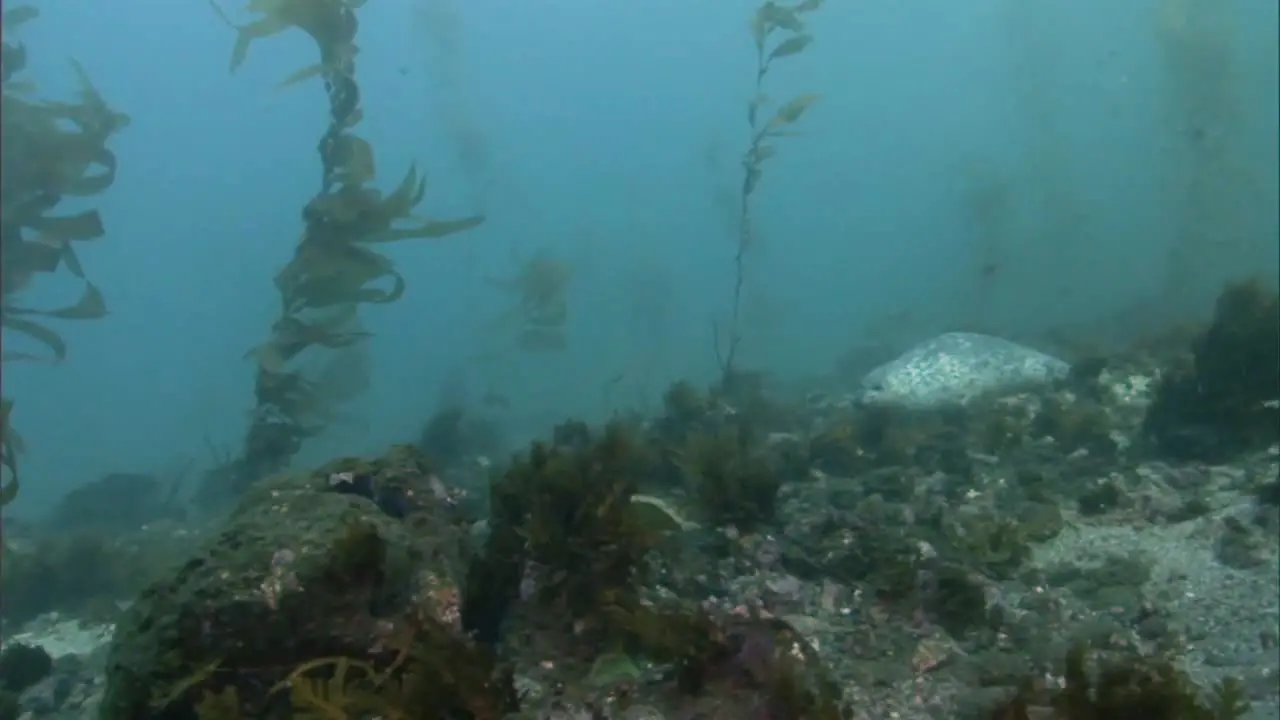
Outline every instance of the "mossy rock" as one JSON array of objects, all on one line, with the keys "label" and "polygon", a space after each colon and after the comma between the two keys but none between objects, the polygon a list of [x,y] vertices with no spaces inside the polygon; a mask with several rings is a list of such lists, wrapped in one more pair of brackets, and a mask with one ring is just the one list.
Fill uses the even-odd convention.
[{"label": "mossy rock", "polygon": [[[218,535],[172,575],[145,590],[118,625],[108,658],[107,683],[101,717],[106,720],[194,718],[196,705],[207,695],[233,695],[244,718],[292,717],[287,694],[270,692],[296,668],[319,658],[343,657],[389,663],[398,653],[386,635],[410,624],[439,634],[455,631],[449,621],[422,624],[422,618],[439,610],[434,600],[456,590],[465,553],[465,529],[452,521],[450,503],[424,489],[407,496],[422,499],[395,516],[366,495],[351,492],[341,473],[354,473],[358,484],[371,484],[399,471],[401,487],[427,481],[412,457],[392,456],[340,472],[334,463],[314,473],[278,476],[255,485]],[[355,467],[360,462],[347,460],[341,467]]]}]

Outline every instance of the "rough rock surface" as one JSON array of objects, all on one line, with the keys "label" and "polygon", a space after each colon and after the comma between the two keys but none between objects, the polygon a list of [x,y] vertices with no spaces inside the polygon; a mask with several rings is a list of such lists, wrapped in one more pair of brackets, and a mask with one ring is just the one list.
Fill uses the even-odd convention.
[{"label": "rough rock surface", "polygon": [[[1278,717],[1280,664],[1277,647],[1280,502],[1260,489],[1275,486],[1280,446],[1218,464],[1153,459],[1141,442],[1141,418],[1156,385],[1152,375],[1129,366],[1102,371],[1094,393],[1060,387],[970,404],[968,421],[958,424],[971,463],[927,464],[920,448],[946,441],[956,426],[937,435],[910,433],[910,463],[842,474],[814,473],[816,482],[783,487],[778,550],[754,582],[739,571],[731,586],[756,590],[767,608],[810,636],[865,717],[986,717],[990,704],[1030,671],[1058,684],[1063,652],[1069,643],[1087,640],[1096,655],[1135,653],[1144,657],[1167,657],[1203,690],[1234,677],[1252,706],[1248,720]],[[1006,522],[1020,540],[1002,549],[981,536],[985,518]],[[896,577],[885,572],[918,544],[920,557]],[[1090,443],[1079,428],[1096,425],[1108,443]],[[845,422],[838,402],[824,410],[838,430]],[[886,589],[904,598],[885,604]]]},{"label": "rough rock surface", "polygon": [[[430,490],[432,475],[412,453],[398,460],[393,452],[386,463],[340,461],[313,473],[287,475],[262,481],[251,490],[221,533],[176,573],[146,590],[120,621],[107,662],[107,689],[100,716],[105,720],[189,718],[205,695],[234,685],[245,717],[273,717],[271,689],[306,659],[331,657],[378,658],[382,652],[395,656],[394,641],[408,624],[427,632],[451,632],[466,528],[452,523],[450,502]],[[381,646],[370,639],[384,638]]]},{"label": "rough rock surface", "polygon": [[861,400],[868,404],[923,408],[966,402],[975,398],[997,393],[1008,393],[1041,385],[1066,377],[1070,369],[1067,363],[1022,345],[996,337],[971,333],[952,332],[944,334],[916,346],[899,357],[873,370],[863,379]]}]

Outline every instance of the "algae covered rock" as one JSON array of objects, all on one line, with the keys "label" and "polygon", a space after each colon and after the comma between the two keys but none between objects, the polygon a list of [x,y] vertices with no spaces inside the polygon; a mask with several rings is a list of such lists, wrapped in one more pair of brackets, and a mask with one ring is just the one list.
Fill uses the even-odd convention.
[{"label": "algae covered rock", "polygon": [[220,533],[175,573],[145,590],[121,621],[108,658],[108,685],[100,716],[106,720],[193,718],[198,707],[219,717],[287,718],[306,710],[311,679],[302,671],[328,665],[386,669],[384,689],[400,688],[398,673],[412,669],[422,646],[461,657],[466,648],[457,610],[457,585],[467,553],[465,523],[456,514],[455,498],[412,449],[398,448],[377,461],[339,460],[312,473],[284,475],[260,482],[246,496]]},{"label": "algae covered rock", "polygon": [[897,358],[873,370],[863,379],[860,400],[867,405],[924,408],[966,403],[973,399],[1000,393],[1009,393],[1044,385],[1066,378],[1071,367],[1063,361],[1022,345],[1000,338],[981,334],[953,332],[944,334],[916,346]]}]

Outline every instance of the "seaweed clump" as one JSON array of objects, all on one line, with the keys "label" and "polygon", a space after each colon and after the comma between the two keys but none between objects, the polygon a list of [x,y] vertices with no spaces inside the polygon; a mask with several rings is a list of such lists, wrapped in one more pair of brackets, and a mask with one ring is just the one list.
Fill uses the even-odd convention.
[{"label": "seaweed clump", "polygon": [[[493,655],[460,637],[441,642],[439,634],[412,632],[397,641],[395,658],[384,666],[345,656],[323,657],[305,661],[269,690],[269,695],[281,698],[292,713],[284,717],[310,717],[340,720],[379,716],[388,720],[445,720],[458,717],[499,718],[520,709],[512,678],[499,668]],[[228,685],[216,691],[205,690],[194,708],[197,720],[241,720],[252,716],[244,713],[238,688]]]},{"label": "seaweed clump", "polygon": [[727,423],[717,428],[690,435],[679,455],[677,462],[687,477],[694,499],[708,521],[719,526],[733,526],[744,532],[752,532],[775,518],[777,496],[783,481],[783,473],[777,459],[766,450],[757,450],[762,444],[746,423]]},{"label": "seaweed clump", "polygon": [[537,607],[571,621],[602,621],[601,610],[613,605],[634,605],[637,585],[645,570],[644,559],[663,529],[650,524],[649,506],[635,504],[637,480],[647,458],[622,425],[609,425],[598,437],[582,423],[567,423],[556,429],[552,444],[537,442],[490,485],[490,534],[483,552],[470,566],[462,604],[463,621],[469,630],[488,643],[496,642],[511,605],[523,597]]},{"label": "seaweed clump", "polygon": [[851,716],[849,708],[842,706],[841,692],[809,642],[785,620],[753,614],[716,618],[700,610],[677,612],[641,608],[625,617],[625,621],[635,634],[637,650],[672,669],[668,676],[676,691],[665,704],[666,717],[771,718],[790,720],[838,720]]},{"label": "seaweed clump", "polygon": [[[565,695],[605,697],[621,711],[631,702],[656,702],[669,716],[690,717],[713,709],[727,717],[839,718],[838,693],[819,659],[799,633],[779,618],[723,615],[652,589],[664,577],[663,550],[675,547],[662,540],[690,526],[660,500],[636,493],[637,480],[654,468],[654,458],[626,426],[614,423],[597,432],[578,421],[559,425],[549,443],[536,443],[491,484],[491,530],[486,546],[469,568],[461,605],[463,624],[480,641],[509,653],[558,658],[557,667],[581,666],[588,685],[567,690]],[[662,669],[651,676],[641,669],[641,659]],[[584,707],[598,712],[602,706],[587,700]]]},{"label": "seaweed clump", "polygon": [[1045,707],[1052,708],[1053,717],[1063,720],[1127,720],[1133,718],[1148,720],[1240,720],[1250,709],[1240,682],[1228,678],[1216,686],[1208,699],[1202,699],[1198,688],[1168,661],[1136,658],[1108,663],[1097,671],[1096,679],[1091,679],[1087,666],[1085,648],[1078,644],[1065,655],[1064,688],[1052,693],[1038,692],[1029,684],[1025,684],[1011,700],[990,712],[991,720],[1026,720],[1041,716],[1038,710]]},{"label": "seaweed clump", "polygon": [[258,365],[255,386],[256,407],[235,472],[217,475],[233,479],[233,496],[255,480],[283,468],[300,449],[303,442],[321,432],[331,420],[335,409],[322,384],[297,367],[297,360],[307,349],[342,349],[364,341],[370,336],[359,324],[358,309],[361,305],[394,303],[405,291],[406,282],[391,260],[369,246],[404,239],[439,238],[474,228],[484,220],[480,215],[448,220],[419,219],[412,215],[424,199],[427,186],[415,167],[410,167],[394,190],[385,194],[371,185],[377,175],[373,147],[351,131],[362,120],[361,93],[355,74],[357,15],[364,0],[250,0],[246,9],[257,17],[245,25],[235,25],[215,3],[214,8],[238,33],[230,64],[233,71],[242,63],[252,42],[295,28],[309,35],[319,50],[319,61],[291,75],[286,84],[319,76],[328,98],[328,125],[318,144],[321,168],[319,192],[303,207],[304,230],[291,260],[274,278],[282,306],[268,339],[249,352]]},{"label": "seaweed clump", "polygon": [[[3,146],[3,182],[0,186],[0,327],[35,341],[46,350],[45,354],[11,349],[8,343],[0,360],[58,363],[66,359],[68,347],[61,335],[36,317],[60,320],[93,320],[108,314],[102,293],[87,277],[72,243],[101,238],[106,232],[99,212],[93,208],[58,215],[57,210],[66,198],[91,197],[105,192],[114,182],[118,159],[106,145],[112,136],[130,123],[127,115],[112,110],[78,63],[71,62],[80,82],[79,98],[73,102],[38,99],[34,83],[22,76],[27,64],[26,46],[13,41],[9,34],[38,17],[40,11],[32,5],[5,6],[1,26],[5,35],[0,56],[3,123],[0,127],[0,142]],[[42,309],[20,304],[19,297],[38,276],[53,274],[65,269],[84,286],[79,301],[60,308]],[[23,446],[10,425],[12,401],[4,398],[0,418],[0,451],[9,479],[0,489],[0,506],[13,500],[18,491],[17,456]]]},{"label": "seaweed clump", "polygon": [[1238,453],[1267,447],[1280,440],[1280,296],[1256,280],[1228,285],[1217,300],[1212,323],[1192,344],[1190,360],[1169,371],[1162,379],[1144,421],[1144,429],[1160,451],[1174,458],[1222,461]]}]

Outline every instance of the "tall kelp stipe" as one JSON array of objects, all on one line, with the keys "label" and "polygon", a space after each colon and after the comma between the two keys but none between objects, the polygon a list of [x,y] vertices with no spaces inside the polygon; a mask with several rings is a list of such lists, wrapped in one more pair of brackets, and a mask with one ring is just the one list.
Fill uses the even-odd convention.
[{"label": "tall kelp stipe", "polygon": [[737,244],[734,260],[734,275],[731,314],[724,339],[716,332],[716,349],[723,382],[729,381],[735,375],[737,356],[741,341],[741,306],[747,253],[754,243],[753,197],[762,177],[764,163],[776,153],[774,140],[795,134],[792,127],[821,96],[814,94],[803,94],[779,106],[770,119],[763,119],[761,111],[769,102],[765,94],[765,79],[775,61],[801,54],[811,43],[814,37],[806,31],[803,16],[820,8],[823,0],[804,0],[790,5],[768,0],[757,8],[750,25],[756,53],[756,64],[754,93],[748,104],[746,117],[750,128],[751,140],[741,162],[744,173],[740,195],[740,208]]},{"label": "tall kelp stipe", "polygon": [[[106,145],[111,136],[128,125],[130,118],[111,109],[78,63],[71,61],[80,82],[79,98],[71,102],[41,99],[33,82],[26,78],[27,49],[10,34],[39,16],[38,8],[30,5],[9,6],[3,11],[2,94],[0,144],[3,148],[3,177],[0,187],[0,323],[4,330],[23,335],[44,348],[43,354],[5,348],[2,362],[21,361],[60,363],[69,352],[62,336],[36,317],[69,320],[99,319],[108,313],[100,290],[88,280],[72,242],[99,239],[106,232],[97,210],[67,211],[63,199],[96,196],[109,188],[115,179],[116,157]],[[19,297],[38,275],[58,273],[63,268],[84,285],[80,299],[69,306],[45,310],[22,305]],[[0,399],[0,456],[9,478],[0,487],[0,506],[13,500],[18,491],[17,455],[22,451],[22,442],[11,426],[12,399]]]},{"label": "tall kelp stipe", "polygon": [[369,336],[358,323],[358,307],[364,304],[390,304],[405,291],[405,281],[390,259],[371,248],[376,244],[411,238],[439,238],[472,228],[484,221],[481,216],[441,221],[419,219],[411,215],[425,197],[425,181],[412,165],[396,188],[387,195],[372,186],[376,173],[373,147],[352,131],[362,118],[361,95],[356,78],[358,11],[364,0],[251,0],[244,10],[254,16],[247,24],[237,25],[214,3],[214,10],[238,32],[230,63],[232,72],[243,63],[253,42],[295,28],[312,37],[319,50],[319,61],[294,73],[283,81],[289,85],[319,76],[329,100],[328,122],[317,147],[321,163],[320,188],[301,211],[305,226],[292,259],[274,278],[282,306],[268,339],[248,353],[257,363],[255,388],[256,404],[241,456],[224,476],[234,487],[224,489],[236,494],[256,479],[285,467],[307,439],[321,432],[333,417],[334,407],[294,363],[307,348],[336,349],[362,342]]}]

